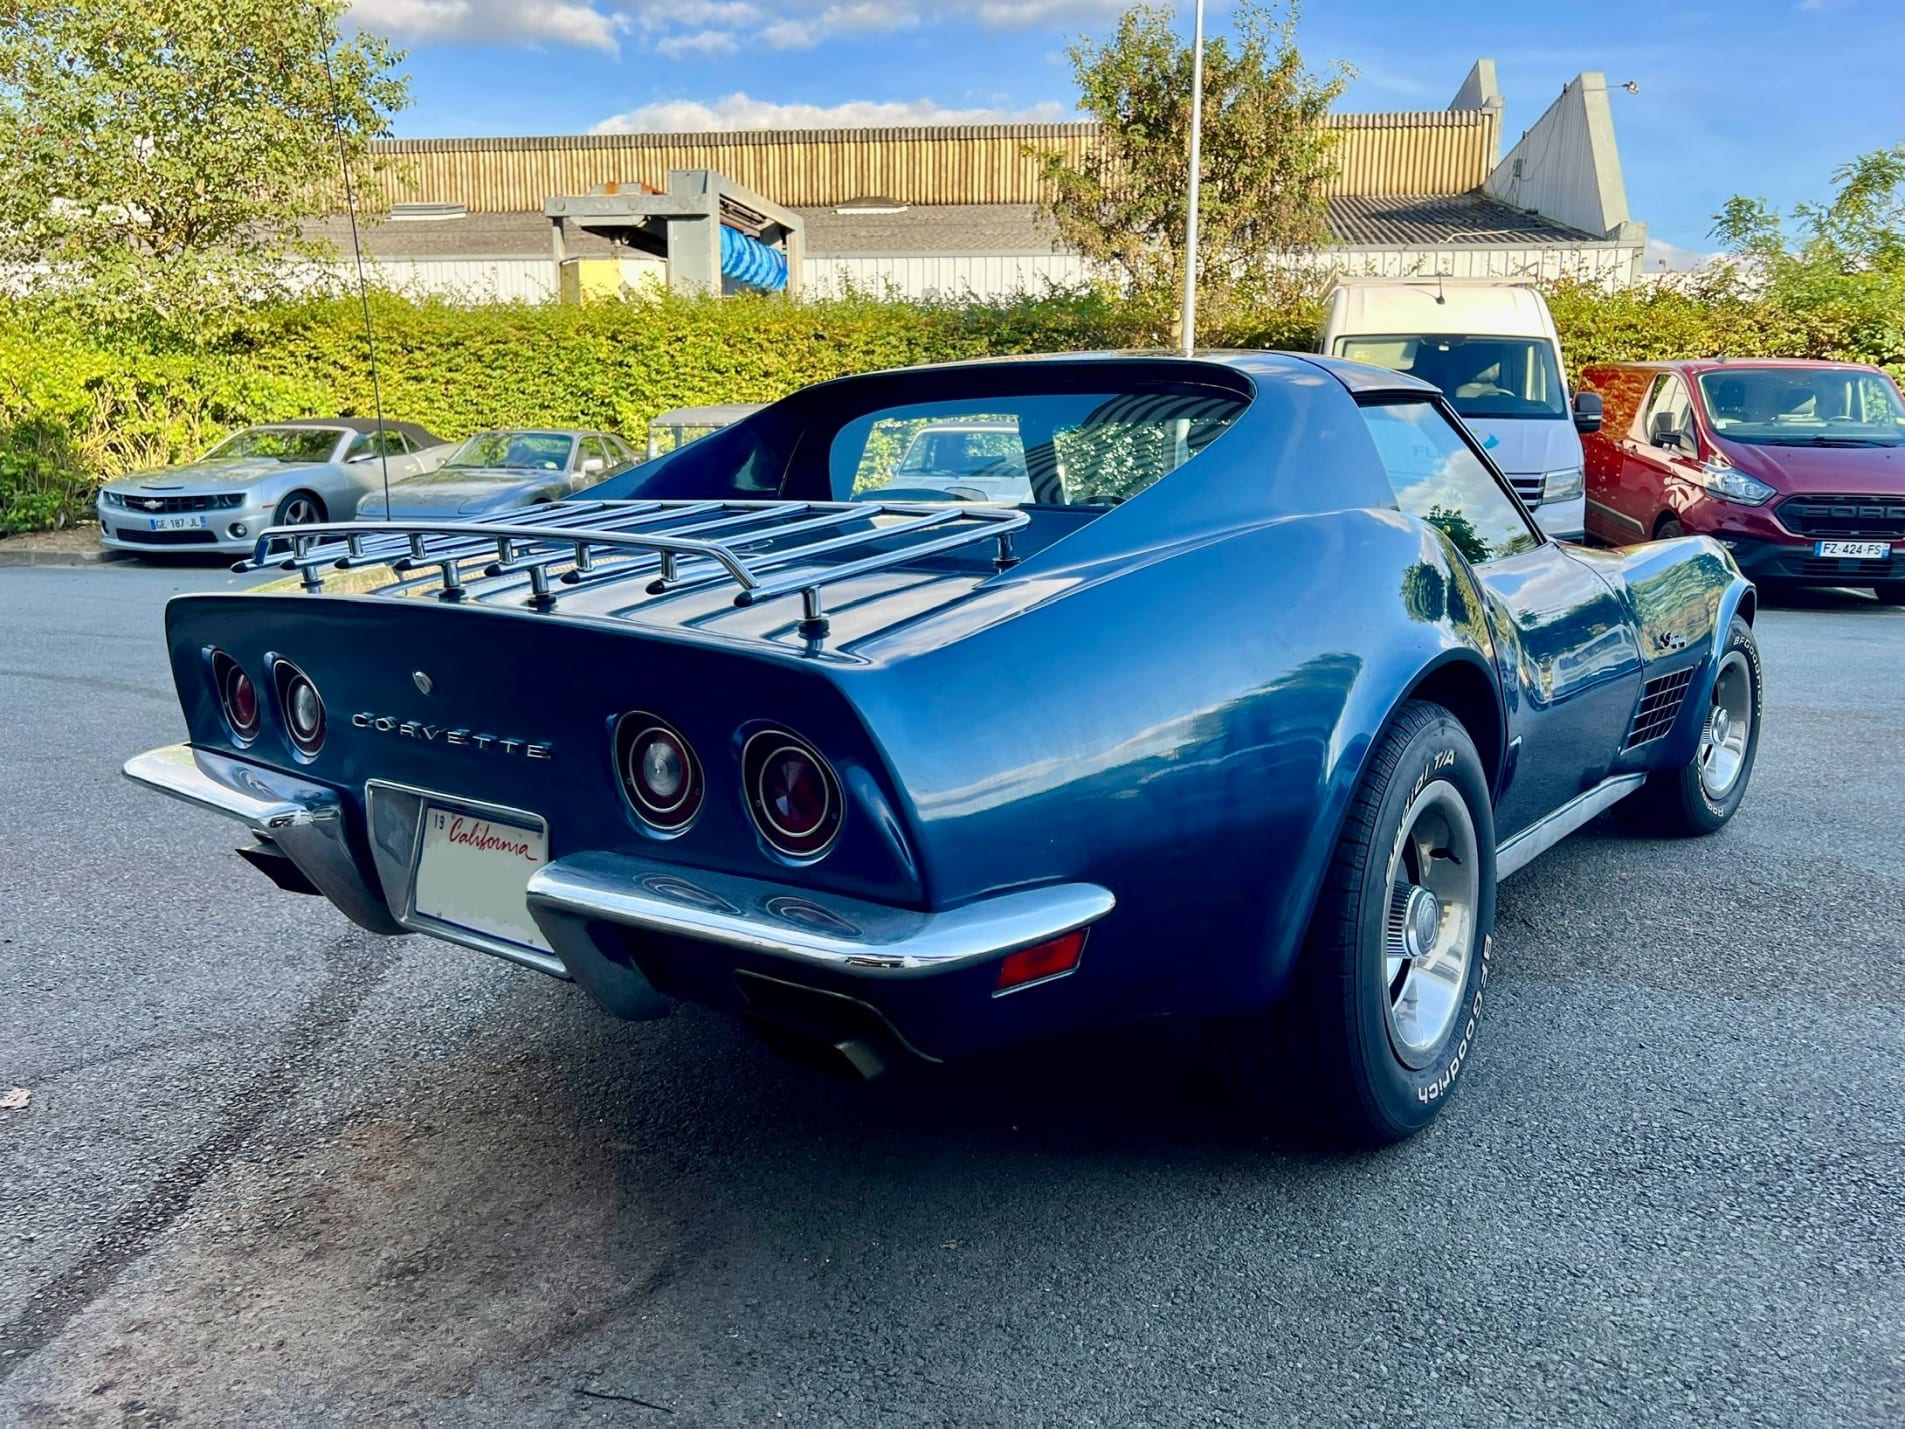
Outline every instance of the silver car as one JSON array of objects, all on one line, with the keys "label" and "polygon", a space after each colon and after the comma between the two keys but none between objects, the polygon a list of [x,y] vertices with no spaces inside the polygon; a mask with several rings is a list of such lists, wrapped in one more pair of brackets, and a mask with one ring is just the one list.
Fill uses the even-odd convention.
[{"label": "silver car", "polygon": [[359,499],[354,514],[358,520],[474,520],[506,510],[562,499],[591,486],[639,459],[635,451],[615,435],[599,431],[512,429],[479,433],[467,439],[437,470],[390,485],[388,495],[380,486]]},{"label": "silver car", "polygon": [[249,427],[225,439],[195,462],[132,474],[105,484],[96,503],[104,546],[141,553],[165,551],[250,552],[266,527],[351,518],[363,493],[383,487],[386,464],[391,483],[441,466],[454,449],[415,424],[372,420],[341,418],[290,421]]}]

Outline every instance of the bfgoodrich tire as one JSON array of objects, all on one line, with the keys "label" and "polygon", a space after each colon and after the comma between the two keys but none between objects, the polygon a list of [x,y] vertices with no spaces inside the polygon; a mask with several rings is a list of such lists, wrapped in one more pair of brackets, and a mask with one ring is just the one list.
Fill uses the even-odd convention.
[{"label": "bfgoodrich tire", "polygon": [[1763,700],[1760,658],[1751,626],[1735,616],[1719,658],[1694,758],[1682,767],[1654,772],[1644,785],[1619,806],[1622,821],[1637,832],[1666,836],[1698,836],[1714,833],[1730,821],[1744,797],[1755,762],[1760,732]]},{"label": "bfgoodrich tire", "polygon": [[1227,1068],[1246,1101],[1297,1121],[1325,1139],[1362,1144],[1394,1142],[1421,1130],[1436,1116],[1472,1056],[1482,1013],[1495,902],[1495,843],[1488,777],[1465,727],[1441,706],[1413,701],[1402,708],[1371,754],[1335,849],[1290,987],[1277,1007],[1217,1029]]}]

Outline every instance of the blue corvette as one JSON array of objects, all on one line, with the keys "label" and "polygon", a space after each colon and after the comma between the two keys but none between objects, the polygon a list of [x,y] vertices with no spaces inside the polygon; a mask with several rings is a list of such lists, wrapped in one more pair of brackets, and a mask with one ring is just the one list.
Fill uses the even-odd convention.
[{"label": "blue corvette", "polygon": [[[243,856],[288,891],[323,894],[365,929],[425,933],[577,982],[617,1017],[656,1018],[678,998],[734,1009],[781,1048],[867,1075],[898,1059],[942,1059],[1121,1020],[1171,1013],[1207,1019],[1240,1099],[1290,1109],[1339,1139],[1393,1141],[1427,1124],[1468,1064],[1484,1007],[1496,882],[1617,801],[1653,833],[1711,833],[1737,810],[1753,767],[1762,710],[1752,590],[1721,546],[1697,537],[1602,553],[1549,542],[1437,392],[1405,376],[1318,357],[1243,352],[1190,359],[1128,355],[1006,360],[874,374],[817,385],[571,501],[470,523],[374,522],[298,528],[283,590],[175,598],[166,628],[191,742],[132,759],[132,778],[249,825]],[[907,500],[898,461],[920,430],[982,424],[1026,477],[1032,500],[1015,505]]]}]

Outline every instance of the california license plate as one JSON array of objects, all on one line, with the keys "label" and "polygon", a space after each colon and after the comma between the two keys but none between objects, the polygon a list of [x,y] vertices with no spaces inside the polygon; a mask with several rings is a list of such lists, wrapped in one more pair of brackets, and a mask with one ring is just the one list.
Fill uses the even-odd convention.
[{"label": "california license plate", "polygon": [[552,952],[529,912],[526,901],[526,882],[549,858],[545,828],[426,803],[413,897],[413,909],[417,917],[514,944]]},{"label": "california license plate", "polygon": [[1815,557],[1825,558],[1885,560],[1891,553],[1890,541],[1845,541],[1823,540],[1815,543]]},{"label": "california license plate", "polygon": [[154,531],[169,531],[205,529],[207,525],[207,518],[203,515],[159,517],[150,519],[150,529]]}]

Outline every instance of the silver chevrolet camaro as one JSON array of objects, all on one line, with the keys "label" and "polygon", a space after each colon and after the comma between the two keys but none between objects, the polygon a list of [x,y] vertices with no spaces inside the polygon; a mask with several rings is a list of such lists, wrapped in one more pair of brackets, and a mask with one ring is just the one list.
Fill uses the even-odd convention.
[{"label": "silver chevrolet camaro", "polygon": [[438,468],[455,448],[415,424],[356,418],[292,420],[250,427],[228,437],[195,462],[130,474],[107,483],[100,491],[97,506],[104,546],[133,552],[188,551],[251,553],[258,535],[268,527],[351,519],[363,494],[384,489],[386,467],[391,484]]}]

